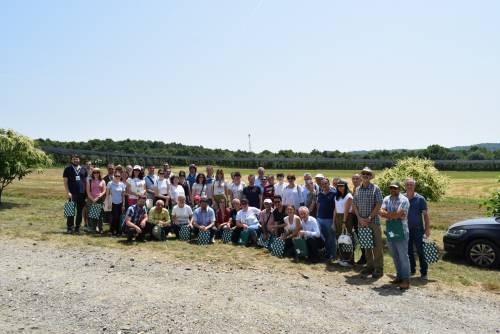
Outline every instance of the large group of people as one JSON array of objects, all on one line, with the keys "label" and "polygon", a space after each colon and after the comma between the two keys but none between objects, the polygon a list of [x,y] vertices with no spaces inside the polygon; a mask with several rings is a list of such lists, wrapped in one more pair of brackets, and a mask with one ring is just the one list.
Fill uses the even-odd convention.
[{"label": "large group of people", "polygon": [[[72,155],[71,164],[64,169],[63,178],[67,199],[74,204],[74,213],[67,216],[67,234],[78,234],[83,221],[85,233],[108,234],[112,237],[126,236],[126,242],[164,241],[168,238],[180,238],[181,230],[189,231],[188,240],[196,238],[200,232],[208,232],[211,244],[222,237],[225,230],[230,231],[232,243],[241,243],[241,235],[246,234],[245,245],[269,247],[278,239],[284,243],[283,256],[298,257],[294,242],[300,239],[305,244],[308,261],[315,263],[320,261],[335,262],[344,267],[363,265],[361,273],[364,277],[381,278],[384,268],[381,217],[386,219],[385,233],[388,247],[396,268],[396,278],[391,282],[401,289],[408,289],[411,275],[416,273],[415,247],[419,258],[421,280],[426,280],[428,267],[423,254],[423,239],[430,236],[430,222],[425,198],[415,191],[415,181],[411,178],[404,179],[406,194],[400,193],[400,184],[397,180],[390,184],[390,195],[383,198],[380,188],[371,182],[375,173],[367,167],[352,176],[350,183],[340,178],[329,179],[321,174],[304,174],[304,185],[298,184],[295,174],[266,175],[264,167],[258,167],[256,175],[248,175],[246,184],[239,171],[231,173],[229,182],[222,170],[207,166],[205,173],[199,172],[197,166],[191,163],[187,173],[182,170],[175,174],[167,162],[158,170],[153,166],[125,166],[108,164],[105,172],[88,162],[81,166],[79,155]],[[372,246],[362,248],[360,258],[356,261],[354,257],[357,235],[362,229],[371,231]],[[109,231],[104,232],[103,223],[109,224]]]}]

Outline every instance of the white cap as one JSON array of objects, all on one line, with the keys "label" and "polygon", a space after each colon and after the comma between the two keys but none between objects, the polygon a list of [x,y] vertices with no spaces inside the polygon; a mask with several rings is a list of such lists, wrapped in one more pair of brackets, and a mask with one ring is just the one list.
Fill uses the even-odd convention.
[{"label": "white cap", "polygon": [[316,174],[315,178],[324,178],[324,175],[320,173]]},{"label": "white cap", "polygon": [[272,204],[272,200],[268,198],[266,198],[263,202],[263,203],[267,203]]}]

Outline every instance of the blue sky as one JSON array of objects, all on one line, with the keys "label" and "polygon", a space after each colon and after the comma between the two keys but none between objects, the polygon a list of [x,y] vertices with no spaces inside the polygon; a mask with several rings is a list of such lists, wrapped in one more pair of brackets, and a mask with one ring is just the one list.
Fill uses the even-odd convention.
[{"label": "blue sky", "polygon": [[288,149],[301,151],[338,149],[342,151],[389,148],[421,148],[434,143],[449,146],[500,141],[500,1],[269,1],[4,1],[0,0],[0,127],[12,128],[31,137],[61,140],[86,140],[91,138],[148,139],[230,149],[248,149],[248,133],[252,134],[253,151]]}]

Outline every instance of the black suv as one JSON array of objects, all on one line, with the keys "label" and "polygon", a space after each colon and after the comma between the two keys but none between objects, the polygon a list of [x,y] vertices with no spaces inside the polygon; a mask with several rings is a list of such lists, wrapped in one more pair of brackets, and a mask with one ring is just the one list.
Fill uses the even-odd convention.
[{"label": "black suv", "polygon": [[491,217],[489,218],[480,218],[467,220],[456,223],[450,226],[443,238],[444,246],[445,251],[466,257],[468,261],[475,265],[482,267],[498,267],[500,264],[500,217]]}]

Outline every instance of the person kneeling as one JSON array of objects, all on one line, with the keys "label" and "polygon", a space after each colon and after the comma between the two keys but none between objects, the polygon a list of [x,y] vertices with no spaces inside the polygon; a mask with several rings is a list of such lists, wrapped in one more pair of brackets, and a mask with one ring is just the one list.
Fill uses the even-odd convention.
[{"label": "person kneeling", "polygon": [[148,217],[145,205],[146,197],[143,195],[139,195],[136,203],[128,208],[126,213],[125,224],[127,228],[127,242],[132,242],[135,235],[135,240],[143,242],[147,232],[151,233],[152,228],[153,224],[147,223]]},{"label": "person kneeling", "polygon": [[322,241],[318,223],[314,217],[309,216],[309,210],[306,206],[299,207],[299,216],[301,220],[301,228],[303,229],[298,232],[298,236],[305,239],[307,244],[308,251],[309,257],[309,261],[316,264],[319,260],[319,250],[324,244],[323,239]]},{"label": "person kneeling", "polygon": [[164,203],[161,199],[156,201],[155,207],[151,208],[148,214],[149,220],[148,222],[153,225],[148,240],[151,240],[153,237],[153,229],[158,225],[161,231],[159,238],[160,241],[164,241],[167,237],[170,230],[170,217],[167,209],[164,208]]},{"label": "person kneeling", "polygon": [[208,199],[204,196],[200,201],[200,206],[194,210],[193,217],[193,223],[192,223],[195,235],[198,236],[199,232],[203,232],[210,231],[210,239],[212,243],[215,232],[214,228],[215,224],[215,214],[213,209],[208,206]]},{"label": "person kneeling", "polygon": [[258,218],[260,210],[254,207],[250,207],[247,199],[243,198],[240,202],[241,202],[241,210],[237,212],[236,221],[236,226],[242,229],[242,231],[247,231],[249,236],[249,245],[255,245],[260,234],[260,226]]}]

